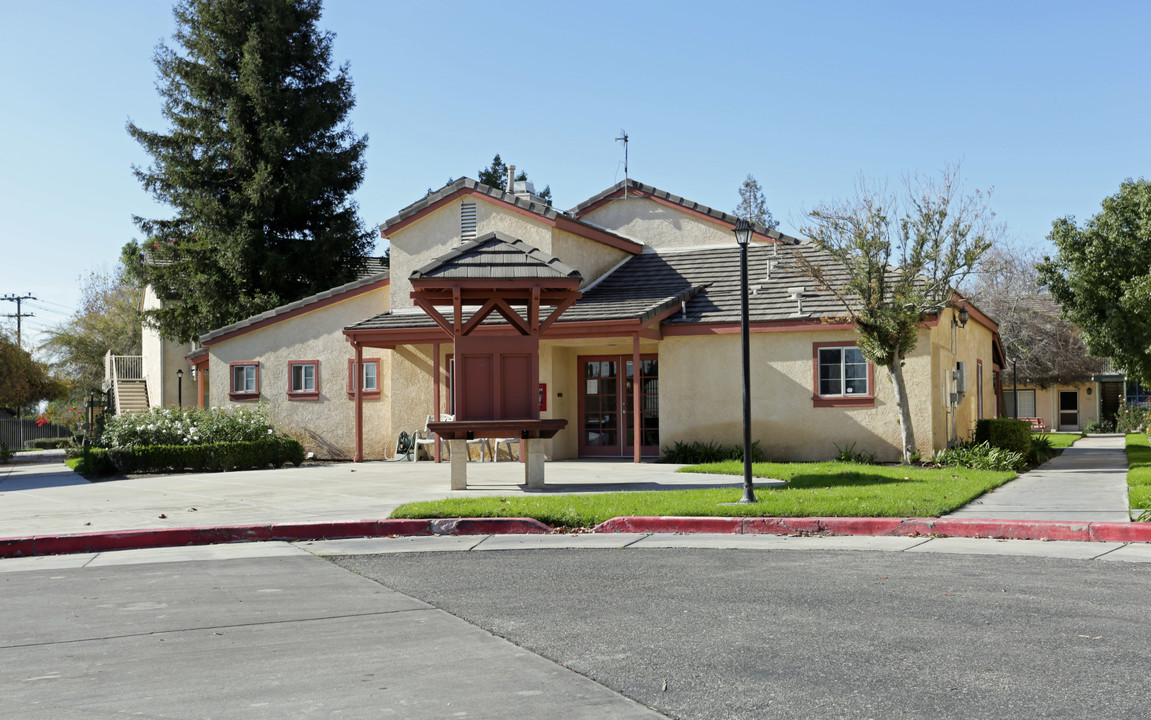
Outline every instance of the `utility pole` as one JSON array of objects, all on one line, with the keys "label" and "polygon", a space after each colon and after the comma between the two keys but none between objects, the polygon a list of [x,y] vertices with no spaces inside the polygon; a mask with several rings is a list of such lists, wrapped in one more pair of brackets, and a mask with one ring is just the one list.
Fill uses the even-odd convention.
[{"label": "utility pole", "polygon": [[[22,336],[21,332],[22,326],[21,322],[23,317],[34,317],[33,313],[22,313],[21,308],[21,304],[23,300],[36,300],[35,296],[29,294],[25,295],[9,295],[0,296],[0,300],[11,301],[16,302],[16,314],[5,314],[4,317],[15,317],[17,322],[17,347],[22,348]],[[22,415],[22,408],[18,407],[17,410],[18,432],[18,447],[23,450],[24,444],[24,429]]]},{"label": "utility pole", "polygon": [[35,296],[29,294],[27,295],[8,295],[0,296],[0,300],[11,301],[16,302],[16,314],[5,314],[3,317],[16,318],[17,324],[17,345],[22,348],[21,327],[21,321],[23,317],[34,317],[34,313],[21,313],[21,304],[23,300],[37,300]]}]

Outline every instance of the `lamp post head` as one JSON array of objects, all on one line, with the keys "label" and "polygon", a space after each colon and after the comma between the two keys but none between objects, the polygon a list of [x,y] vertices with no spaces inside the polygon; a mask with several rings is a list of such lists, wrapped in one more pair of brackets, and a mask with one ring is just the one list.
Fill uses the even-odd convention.
[{"label": "lamp post head", "polygon": [[751,223],[747,220],[742,218],[737,221],[733,230],[737,242],[740,246],[744,246],[748,245],[753,233],[753,228]]},{"label": "lamp post head", "polygon": [[969,319],[969,312],[965,304],[959,308],[957,313],[952,318],[952,326],[961,328],[965,327]]},{"label": "lamp post head", "polygon": [[176,374],[177,374],[178,379],[182,379],[183,375],[183,371],[182,369],[178,369]]}]

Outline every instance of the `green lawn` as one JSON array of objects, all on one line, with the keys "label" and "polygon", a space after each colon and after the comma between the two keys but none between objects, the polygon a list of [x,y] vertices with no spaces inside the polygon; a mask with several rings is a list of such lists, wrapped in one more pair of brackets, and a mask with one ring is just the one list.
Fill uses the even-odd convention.
[{"label": "green lawn", "polygon": [[756,487],[757,505],[722,505],[737,501],[742,495],[742,463],[734,461],[685,468],[681,471],[734,475],[730,488],[555,495],[464,498],[406,504],[394,510],[392,518],[531,517],[555,527],[589,527],[618,516],[747,516],[936,517],[957,508],[1015,477],[1015,473],[950,468],[934,469],[835,463],[756,463],[752,470],[757,477],[784,479],[788,485],[778,488]]},{"label": "green lawn", "polygon": [[1083,437],[1083,434],[1065,433],[1038,433],[1032,435],[1035,437],[1044,436],[1050,440],[1052,449],[1060,449],[1069,447],[1075,442]]},{"label": "green lawn", "polygon": [[1130,508],[1135,509],[1151,509],[1151,443],[1149,443],[1148,436],[1142,433],[1135,433],[1126,435],[1126,450],[1129,466],[1128,479]]}]

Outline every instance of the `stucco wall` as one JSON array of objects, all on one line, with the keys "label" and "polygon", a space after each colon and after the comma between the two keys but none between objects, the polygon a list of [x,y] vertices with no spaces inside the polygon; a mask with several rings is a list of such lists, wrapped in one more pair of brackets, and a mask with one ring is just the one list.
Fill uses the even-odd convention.
[{"label": "stucco wall", "polygon": [[[983,417],[996,417],[996,400],[993,380],[992,331],[972,319],[963,327],[956,327],[952,322],[958,311],[952,308],[943,311],[939,322],[930,329],[929,337],[935,374],[933,386],[932,403],[935,409],[933,427],[936,440],[935,449],[942,449],[951,441],[964,442],[973,437],[976,422],[979,417],[978,388],[978,373],[983,372]],[[951,407],[951,395],[956,389],[952,373],[960,360],[967,365],[967,388],[955,406]]]},{"label": "stucco wall", "polygon": [[[188,405],[195,405],[193,385],[190,378],[190,366],[185,359],[185,355],[192,349],[189,343],[175,343],[163,339],[157,330],[144,324],[141,331],[141,354],[143,358],[143,369],[150,408],[168,405],[177,405],[180,399],[180,381],[177,375],[177,370],[183,370],[183,404]],[[163,304],[149,285],[145,290],[140,309],[146,310],[159,309]]]},{"label": "stucco wall", "polygon": [[734,244],[734,237],[730,228],[694,215],[685,210],[670,207],[646,198],[631,198],[614,200],[581,217],[584,219],[656,248],[687,247],[716,244]]},{"label": "stucco wall", "polygon": [[[209,347],[210,406],[227,408],[251,403],[230,401],[229,363],[259,360],[260,401],[265,402],[269,417],[275,426],[303,443],[306,449],[323,458],[351,459],[354,449],[354,401],[348,397],[348,362],[355,352],[342,333],[343,327],[387,310],[388,287],[377,289],[214,344]],[[364,348],[364,359],[379,358],[380,397],[364,399],[364,455],[367,460],[383,458],[385,445],[393,441],[387,408],[389,403],[390,353],[385,350]],[[319,361],[319,400],[289,400],[287,393],[289,386],[289,361]]]},{"label": "stucco wall", "polygon": [[619,249],[560,230],[555,230],[553,234],[552,247],[552,254],[566,264],[578,270],[582,277],[581,288],[587,286],[630,255]]},{"label": "stucco wall", "polygon": [[[856,336],[851,330],[808,332],[754,333],[751,337],[751,388],[752,436],[771,460],[825,460],[836,455],[836,443],[843,449],[854,443],[856,451],[874,452],[881,461],[897,461],[901,438],[894,394],[885,369],[875,368],[875,404],[870,407],[815,407],[813,401],[813,342],[853,342]],[[676,442],[709,441],[737,445],[742,439],[740,335],[669,337],[660,346],[660,373],[661,448]],[[904,367],[917,443],[921,453],[930,454],[933,443],[930,402],[930,350],[922,341]]]}]

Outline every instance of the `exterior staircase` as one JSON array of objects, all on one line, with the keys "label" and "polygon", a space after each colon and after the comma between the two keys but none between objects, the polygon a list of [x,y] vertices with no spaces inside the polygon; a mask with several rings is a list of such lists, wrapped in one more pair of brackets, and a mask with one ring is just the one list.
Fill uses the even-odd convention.
[{"label": "exterior staircase", "polygon": [[139,356],[115,356],[109,351],[105,357],[105,389],[112,389],[115,403],[114,413],[140,413],[149,411],[149,403],[146,383],[143,373],[143,358]]},{"label": "exterior staircase", "polygon": [[127,413],[140,413],[147,412],[149,408],[148,396],[145,381],[121,380],[115,384],[115,397],[118,414]]}]

